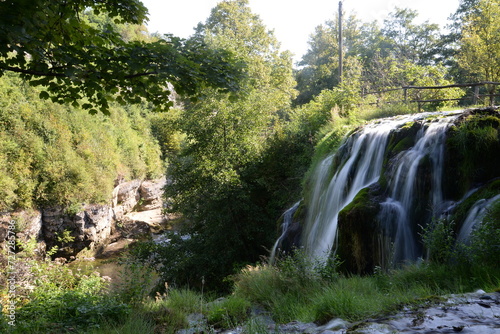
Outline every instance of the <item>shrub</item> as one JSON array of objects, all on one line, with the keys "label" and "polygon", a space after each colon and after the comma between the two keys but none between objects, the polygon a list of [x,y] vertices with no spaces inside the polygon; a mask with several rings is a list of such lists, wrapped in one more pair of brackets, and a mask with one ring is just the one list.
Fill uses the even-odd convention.
[{"label": "shrub", "polygon": [[471,233],[469,253],[472,264],[500,268],[498,259],[500,259],[500,200],[498,200],[491,205],[481,223],[476,226]]},{"label": "shrub", "polygon": [[439,220],[434,220],[425,227],[422,227],[422,232],[421,234],[423,242],[428,254],[427,257],[434,262],[443,264],[448,262],[451,260],[453,253],[454,239],[455,241],[454,232],[454,223],[450,222],[445,219],[437,219]]},{"label": "shrub", "polygon": [[108,201],[116,179],[120,177],[127,179],[136,178],[154,178],[163,172],[163,165],[160,156],[160,147],[151,134],[150,125],[145,113],[147,106],[111,106],[111,115],[90,115],[87,111],[69,106],[64,106],[39,99],[37,89],[25,85],[15,74],[6,74],[0,80],[0,211],[30,208],[36,206],[57,205],[70,206],[75,203],[88,202],[98,203]]},{"label": "shrub", "polygon": [[220,301],[216,301],[210,304],[209,303],[208,316],[207,316],[209,324],[210,324],[217,328],[231,328],[243,322],[248,318],[250,309],[250,302],[243,298],[233,295]]}]

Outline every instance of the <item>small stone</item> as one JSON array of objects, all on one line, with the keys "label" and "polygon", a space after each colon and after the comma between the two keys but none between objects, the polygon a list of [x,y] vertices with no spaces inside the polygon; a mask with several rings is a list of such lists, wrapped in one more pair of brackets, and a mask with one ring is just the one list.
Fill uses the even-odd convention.
[{"label": "small stone", "polygon": [[490,308],[492,307],[488,304],[480,302],[477,303],[477,304],[482,307],[486,308]]}]

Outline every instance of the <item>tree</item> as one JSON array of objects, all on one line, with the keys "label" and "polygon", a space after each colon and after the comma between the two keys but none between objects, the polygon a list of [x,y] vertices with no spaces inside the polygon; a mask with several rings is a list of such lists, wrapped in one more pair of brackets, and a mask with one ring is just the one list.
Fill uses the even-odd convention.
[{"label": "tree", "polygon": [[413,62],[419,65],[429,65],[434,64],[434,57],[438,51],[436,47],[439,37],[439,28],[437,24],[431,24],[427,21],[419,25],[413,23],[418,15],[416,10],[396,8],[394,12],[389,14],[389,17],[384,21],[384,25],[382,32],[388,41],[387,50],[394,58]]},{"label": "tree", "polygon": [[480,81],[500,81],[500,23],[498,19],[500,12],[500,0],[480,0],[477,5],[476,10],[465,17],[462,31],[461,46],[458,57],[459,65],[468,72],[471,78]]},{"label": "tree", "polygon": [[[338,57],[339,53],[338,32],[338,14],[334,19],[326,21],[325,24],[317,26],[314,33],[310,36],[309,43],[309,48],[299,64],[302,68],[298,70],[296,74],[298,85],[297,87],[300,93],[295,102],[300,105],[309,102],[315,96],[325,89],[331,89],[339,83],[338,70]],[[361,31],[361,26],[360,22],[355,15],[350,15],[344,22],[343,32],[344,38],[344,54],[345,58],[359,55],[362,41],[360,37]]]},{"label": "tree", "polygon": [[[354,15],[350,15],[345,21],[343,26],[344,38],[344,50],[345,59],[357,59],[357,62],[350,62],[355,66],[360,62],[363,68],[365,78],[363,87],[368,89],[373,88],[372,79],[381,82],[389,75],[384,71],[389,70],[381,64],[390,65],[399,62],[411,62],[421,66],[437,64],[440,51],[438,47],[439,37],[439,30],[437,25],[426,22],[422,24],[414,24],[415,19],[419,15],[413,10],[396,8],[385,21],[381,29],[377,22],[361,23]],[[311,35],[309,42],[310,47],[298,65],[304,66],[296,72],[296,76],[300,93],[295,103],[300,105],[308,102],[322,91],[337,86],[339,82],[338,73],[338,16],[334,20],[330,20],[316,28],[315,33]],[[349,65],[346,61],[346,72]]]},{"label": "tree", "polygon": [[9,0],[0,2],[0,75],[7,71],[17,72],[32,85],[44,87],[39,96],[60,103],[80,104],[94,114],[98,109],[107,114],[109,109],[109,101],[115,100],[121,103],[137,103],[144,97],[162,111],[171,105],[170,94],[167,83],[171,83],[177,94],[192,95],[205,86],[210,86],[227,91],[237,91],[236,79],[241,75],[241,67],[229,52],[207,46],[196,40],[189,42],[170,36],[151,42],[136,40],[125,41],[110,22],[99,28],[84,19],[86,12],[92,9],[96,15],[105,12],[115,23],[139,25],[146,21],[147,10],[139,0],[117,0],[111,1],[89,0]]},{"label": "tree", "polygon": [[[186,138],[185,145],[178,158],[172,162],[169,172],[174,182],[165,190],[173,202],[172,211],[182,212],[187,221],[187,233],[192,237],[186,242],[174,243],[163,259],[165,279],[193,286],[204,278],[211,288],[220,288],[222,279],[247,263],[258,261],[259,257],[274,240],[275,223],[280,215],[268,207],[269,196],[260,173],[262,169],[254,167],[261,161],[268,139],[277,131],[282,118],[286,116],[295,93],[291,55],[287,52],[280,52],[278,43],[272,32],[267,30],[258,16],[252,13],[247,0],[221,1],[212,11],[205,23],[199,25],[192,39],[200,39],[212,47],[228,49],[244,60],[247,65],[247,76],[238,83],[242,90],[238,99],[232,99],[226,94],[210,89],[203,89],[198,96],[198,101],[187,103],[184,117],[179,121]],[[180,263],[177,258],[184,258]]]}]

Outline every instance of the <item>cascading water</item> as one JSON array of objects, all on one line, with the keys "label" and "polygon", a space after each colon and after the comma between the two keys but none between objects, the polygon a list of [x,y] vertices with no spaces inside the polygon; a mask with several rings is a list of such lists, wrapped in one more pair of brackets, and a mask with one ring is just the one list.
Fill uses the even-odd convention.
[{"label": "cascading water", "polygon": [[416,138],[416,144],[411,148],[402,152],[396,157],[393,168],[395,172],[389,183],[390,194],[386,201],[381,204],[382,208],[378,217],[384,228],[393,239],[393,248],[392,261],[396,263],[408,260],[416,260],[419,255],[415,237],[416,231],[413,230],[412,218],[416,197],[416,187],[418,179],[418,170],[424,158],[430,159],[432,166],[431,192],[432,196],[432,216],[438,216],[442,209],[443,204],[442,185],[444,146],[445,133],[450,123],[456,116],[449,116],[420,129]]},{"label": "cascading water", "polygon": [[[349,204],[361,190],[377,182],[382,174],[389,135],[407,123],[425,119],[433,113],[426,113],[403,117],[389,118],[367,125],[355,134],[349,137],[334,155],[329,156],[320,163],[315,172],[311,197],[308,204],[308,213],[302,237],[302,244],[309,255],[319,259],[326,259],[331,253],[336,244],[339,212]],[[387,199],[380,204],[379,221],[391,235],[396,261],[416,259],[418,255],[415,244],[415,232],[409,223],[411,210],[415,200],[414,193],[418,169],[422,159],[429,158],[432,163],[432,206],[437,212],[442,204],[441,180],[443,165],[443,142],[445,132],[451,120],[457,116],[455,112],[431,121],[426,121],[416,140],[414,147],[403,152],[394,159],[394,176],[389,181],[389,190]]]},{"label": "cascading water", "polygon": [[274,263],[275,262],[276,254],[280,245],[285,237],[290,226],[292,222],[293,215],[299,206],[301,202],[302,201],[297,201],[292,207],[285,211],[284,215],[283,213],[282,233],[275,243],[271,251],[270,258],[270,263]]},{"label": "cascading water", "polygon": [[457,238],[457,242],[467,243],[467,241],[473,229],[476,224],[481,223],[487,212],[487,210],[491,205],[497,201],[500,201],[500,194],[489,199],[481,199],[476,202],[468,212],[467,216],[460,230]]}]

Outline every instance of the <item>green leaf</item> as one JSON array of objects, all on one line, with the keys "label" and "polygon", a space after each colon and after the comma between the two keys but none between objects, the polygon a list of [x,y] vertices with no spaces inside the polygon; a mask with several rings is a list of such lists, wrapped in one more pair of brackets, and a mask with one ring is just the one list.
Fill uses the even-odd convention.
[{"label": "green leaf", "polygon": [[50,96],[48,92],[46,91],[41,91],[39,94],[39,98],[42,99],[47,100],[45,99],[49,99]]}]

